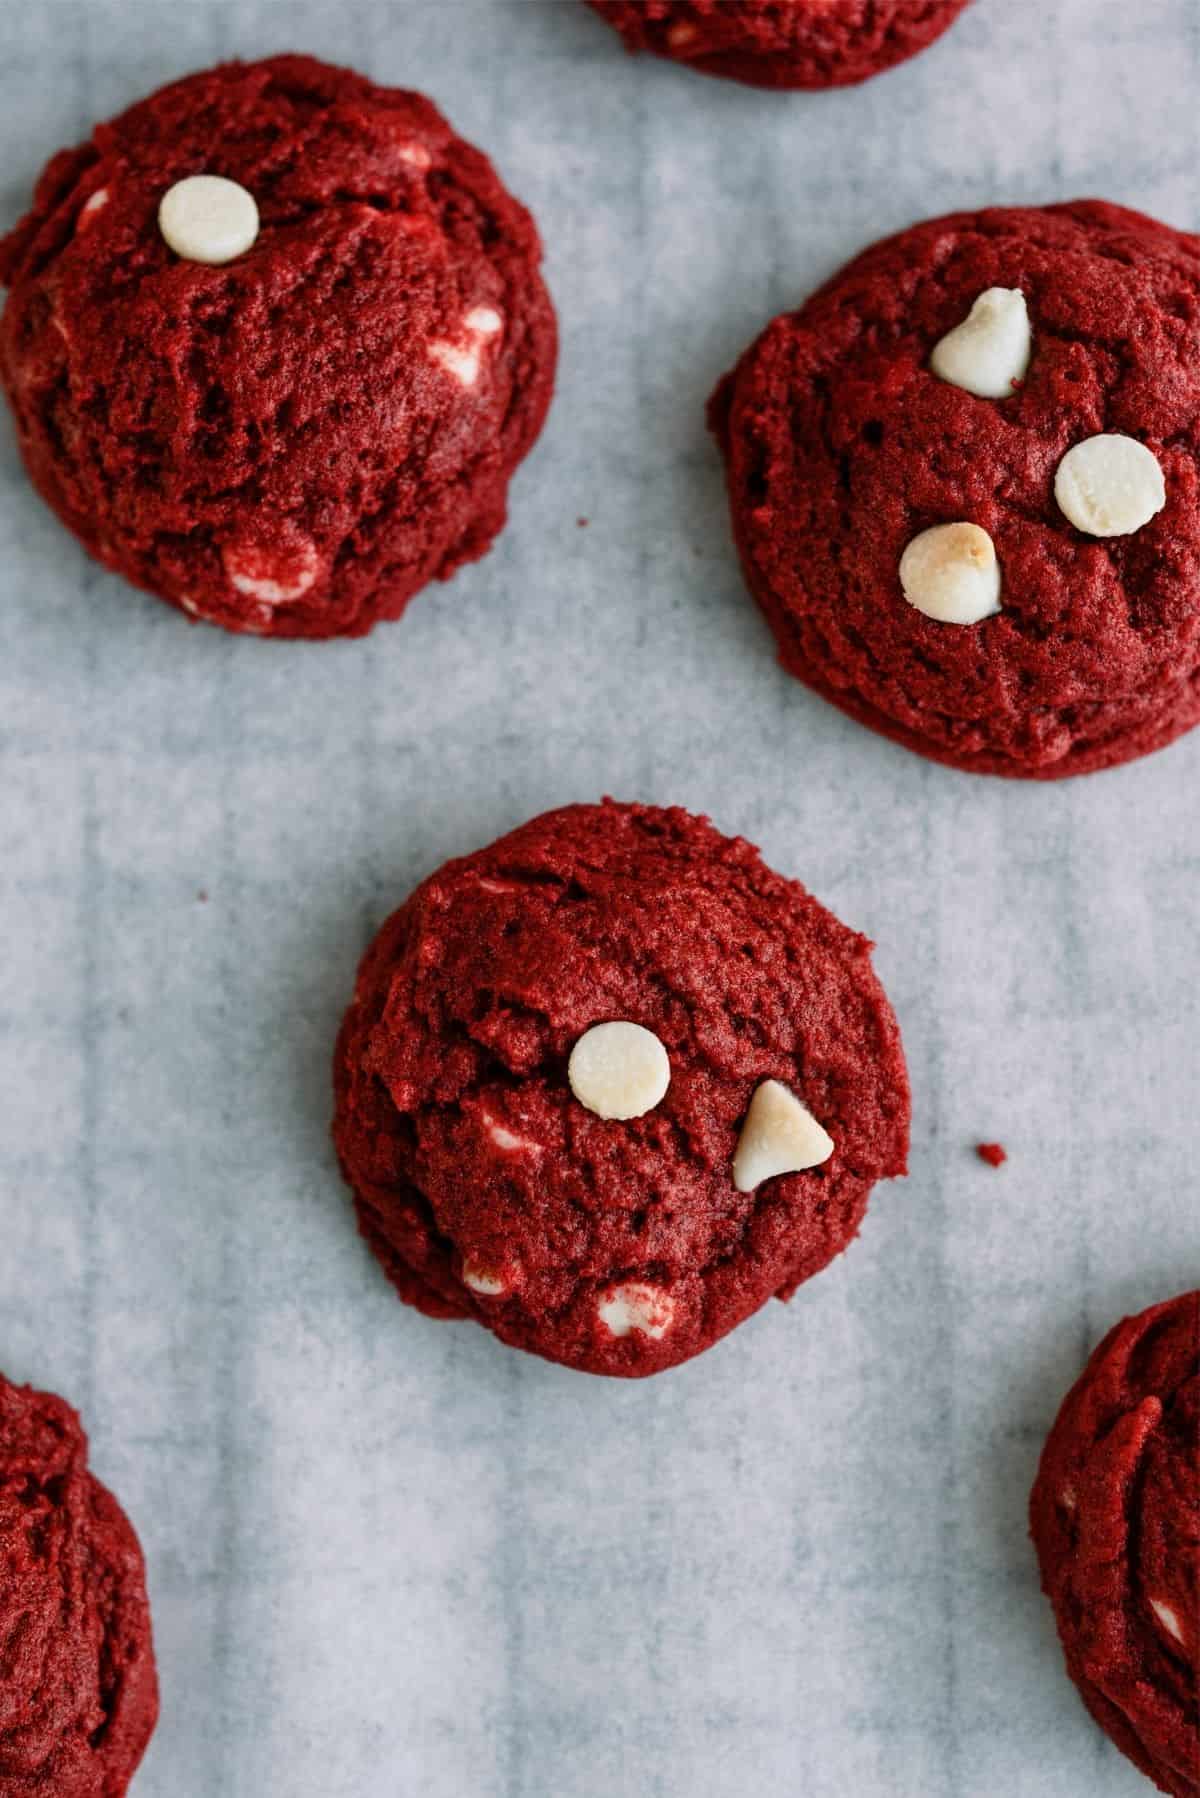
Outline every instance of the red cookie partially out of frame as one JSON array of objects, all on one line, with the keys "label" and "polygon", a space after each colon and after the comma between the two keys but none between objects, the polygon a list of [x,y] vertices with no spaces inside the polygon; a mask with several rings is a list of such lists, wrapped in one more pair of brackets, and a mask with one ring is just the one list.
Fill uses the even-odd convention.
[{"label": "red cookie partially out of frame", "polygon": [[1121,1750],[1171,1798],[1200,1798],[1200,1295],[1197,1290],[1122,1321],[1100,1344],[1060,1411],[1045,1447],[1031,1502],[1032,1533],[1071,1675],[1092,1715]]},{"label": "red cookie partially out of frame", "polygon": [[[745,574],[791,673],[857,720],[927,756],[968,771],[1044,780],[1109,768],[1160,748],[1200,722],[1200,239],[1106,202],[1084,201],[1041,208],[994,209],[928,220],[868,249],[804,304],[769,324],[714,394],[709,415],[725,456],[733,527]],[[906,601],[900,570],[907,547],[928,531],[962,522],[991,536],[1002,582],[999,612],[978,622],[941,622]],[[1058,474],[1070,451],[1114,433],[1153,470],[1166,502],[1127,534],[1087,535],[1059,505]],[[1024,309],[1031,348],[1005,392],[985,398],[937,374],[930,360],[990,294]]]},{"label": "red cookie partially out of frame", "polygon": [[781,89],[823,89],[860,83],[917,54],[946,31],[970,0],[587,0],[619,32],[630,52],[648,51],[706,73],[762,87]]},{"label": "red cookie partially out of frame", "polygon": [[0,1792],[22,1798],[123,1798],[151,1737],[158,1715],[158,1696],[143,1559],[134,1530],[115,1499],[87,1470],[87,1440],[74,1410],[54,1395],[12,1385],[0,1375],[0,1717]]},{"label": "red cookie partially out of frame", "polygon": [[[475,1319],[509,1344],[596,1374],[647,1376],[699,1354],[774,1296],[787,1298],[857,1235],[874,1181],[905,1171],[910,1098],[898,1027],[870,963],[870,943],[838,922],[797,883],[770,872],[752,846],[681,810],[607,803],[553,811],[429,877],[381,929],[363,961],[336,1049],[334,1137],[363,1232],[403,1299],[434,1317]],[[578,1098],[571,1054],[588,1031],[616,1020],[658,1037],[670,1077],[641,1111],[598,1114]],[[833,1141],[831,1155],[788,1160],[789,1171],[734,1169],[751,1101],[765,1082],[786,1085]]]},{"label": "red cookie partially out of frame", "polygon": [[[556,319],[541,276],[538,231],[483,155],[456,136],[430,101],[302,56],[199,72],[153,95],[48,164],[29,215],[0,246],[0,278],[11,290],[0,327],[0,374],[16,415],[22,453],[35,484],[64,522],[104,564],[198,618],[238,631],[288,637],[358,635],[399,614],[421,586],[484,554],[505,522],[508,481],[539,433],[551,397],[556,357]],[[179,257],[157,221],[162,198],[180,181],[203,173],[238,183],[257,203],[261,226],[253,245],[219,267]]]}]

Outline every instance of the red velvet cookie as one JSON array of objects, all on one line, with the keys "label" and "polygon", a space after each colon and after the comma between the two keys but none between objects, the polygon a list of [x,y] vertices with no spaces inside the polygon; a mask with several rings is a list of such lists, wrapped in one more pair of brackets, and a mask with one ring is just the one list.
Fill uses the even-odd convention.
[{"label": "red velvet cookie", "polygon": [[961,214],[921,224],[869,249],[803,306],[771,323],[715,393],[709,415],[726,457],[733,524],[746,575],[792,673],[863,723],[935,759],[978,772],[1046,779],[1112,766],[1162,747],[1200,719],[1200,239],[1102,202]]},{"label": "red velvet cookie", "polygon": [[776,1295],[784,1299],[846,1247],[859,1229],[874,1181],[905,1171],[910,1097],[896,1022],[870,966],[869,943],[840,924],[798,885],[767,870],[753,847],[682,811],[607,803],[556,810],[431,876],[383,926],[365,957],[335,1052],[335,1141],[366,1237],[403,1298],[434,1317],[474,1318],[511,1344],[592,1373],[649,1375],[698,1354]]},{"label": "red velvet cookie", "polygon": [[588,0],[620,33],[630,52],[649,51],[707,73],[773,89],[820,89],[859,83],[905,60],[929,45],[947,29],[970,0]]},{"label": "red velvet cookie", "polygon": [[107,565],[193,615],[233,630],[294,637],[356,635],[400,614],[416,590],[486,552],[505,521],[508,481],[540,431],[552,390],[556,350],[555,316],[539,273],[541,244],[530,216],[504,189],[487,159],[461,140],[427,100],[301,56],[200,72],[153,95],[48,164],[28,218],[0,245],[0,278],[12,289],[0,326],[0,368],[32,479],[65,523]]},{"label": "red velvet cookie", "polygon": [[1046,1591],[1054,1608],[1069,1672],[1093,1716],[1114,1742],[1161,1790],[1180,1798],[1200,1796],[1200,1292],[1193,1292],[1124,1320],[1101,1343],[1064,1403],[1045,1447],[1032,1497],[1032,1530]]},{"label": "red velvet cookie", "polygon": [[0,1376],[0,1791],[18,1798],[122,1798],[153,1732],[159,1709],[143,1558],[135,1533],[116,1501],[87,1471],[87,1441],[74,1411],[57,1397],[14,1386]]}]

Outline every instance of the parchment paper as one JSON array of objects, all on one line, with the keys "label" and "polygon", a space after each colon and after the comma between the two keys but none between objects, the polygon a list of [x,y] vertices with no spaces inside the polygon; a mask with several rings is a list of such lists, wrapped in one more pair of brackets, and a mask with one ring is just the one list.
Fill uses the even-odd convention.
[{"label": "parchment paper", "polygon": [[[770,97],[622,54],[615,36],[574,0],[171,0],[17,0],[0,11],[0,218],[14,221],[47,155],[161,82],[222,57],[301,48],[429,92],[537,213],[564,335],[559,391],[545,438],[514,484],[511,525],[493,554],[364,642],[303,646],[234,639],[184,620],[90,564],[35,497],[0,424],[0,1166],[0,1367],[72,1397],[147,1549],[163,1689],[162,1723],[135,1789],[139,1798],[866,1798],[1134,1798],[1150,1788],[1109,1748],[1068,1685],[1026,1537],[1025,1503],[1043,1433],[1090,1346],[1119,1315],[1197,1283],[1199,735],[1121,772],[1041,788],[954,775],[857,729],[782,674],[736,569],[703,401],[755,330],[879,234],[956,206],[1101,194],[1196,227],[1200,8],[1185,0],[980,0],[933,51],[859,91]],[[904,1030],[916,1097],[912,1177],[877,1191],[862,1239],[827,1273],[686,1368],[643,1385],[592,1381],[501,1349],[481,1329],[428,1323],[400,1306],[357,1237],[327,1140],[331,1041],[367,936],[421,875],[547,806],[608,793],[704,809],[872,937]],[[972,1150],[998,1137],[1011,1159],[995,1173]]]}]

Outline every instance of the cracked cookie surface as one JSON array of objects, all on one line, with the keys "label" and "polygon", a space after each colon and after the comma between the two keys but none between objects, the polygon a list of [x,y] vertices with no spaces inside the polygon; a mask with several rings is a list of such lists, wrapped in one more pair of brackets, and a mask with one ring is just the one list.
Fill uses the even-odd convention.
[{"label": "cracked cookie surface", "polygon": [[[364,634],[377,620],[397,617],[417,589],[485,553],[505,521],[508,480],[540,431],[553,386],[557,334],[535,226],[480,153],[457,137],[429,101],[304,57],[286,56],[200,72],[156,93],[48,164],[29,215],[0,246],[0,279],[11,289],[0,326],[0,367],[31,478],[65,523],[103,563],[194,616],[236,631],[301,638]],[[180,259],[166,244],[157,217],[165,193],[197,173],[240,183],[257,204],[261,226],[252,248],[220,267]]]},{"label": "cracked cookie surface", "polygon": [[157,1721],[158,1699],[143,1559],[133,1528],[111,1495],[87,1470],[87,1441],[75,1412],[59,1398],[13,1385],[0,1375],[0,1667],[0,1792],[18,1798],[123,1798]]},{"label": "cracked cookie surface", "polygon": [[620,34],[630,52],[648,51],[710,74],[768,88],[817,89],[856,84],[884,71],[927,47],[948,28],[970,0],[717,0],[715,0],[587,0]]},{"label": "cracked cookie surface", "polygon": [[[709,416],[725,454],[734,531],[747,578],[792,673],[859,720],[930,757],[973,771],[1044,779],[1107,768],[1159,748],[1200,721],[1200,239],[1101,201],[1035,209],[998,209],[931,220],[870,248],[806,303],[770,324],[714,394]],[[1069,451],[1099,433],[1125,434],[1153,452],[1165,477],[1166,505],[1137,532],[1099,542],[1071,525],[1055,500],[1055,475]],[[1000,612],[969,628],[948,627],[906,606],[897,573],[906,547],[925,529],[963,520],[990,533],[1004,580]],[[1028,304],[1033,351],[1025,379],[1004,399],[981,399],[933,373],[930,354],[988,289],[1020,290]]]},{"label": "cracked cookie surface", "polygon": [[1200,1791],[1200,1292],[1191,1292],[1120,1322],[1097,1348],[1063,1405],[1046,1443],[1031,1501],[1031,1524],[1045,1588],[1054,1610],[1068,1670],[1090,1712],[1122,1752],[1172,1798],[1196,1798]]},{"label": "cracked cookie surface", "polygon": [[[507,1343],[592,1372],[629,1376],[653,1373],[699,1353],[775,1295],[785,1297],[844,1249],[859,1229],[874,1181],[904,1171],[910,1106],[897,1024],[870,965],[868,942],[839,923],[798,885],[769,871],[751,846],[682,811],[608,803],[554,811],[431,876],[383,926],[366,955],[336,1049],[334,1137],[363,1231],[403,1298],[434,1316],[476,1318]],[[591,1027],[618,1018],[655,1033],[670,1057],[670,1083],[660,1101],[637,1118],[605,1120],[576,1101],[567,1076],[572,1049]],[[736,1191],[732,1165],[752,1093],[768,1078],[788,1084],[830,1133],[836,1148],[825,1164]]]}]

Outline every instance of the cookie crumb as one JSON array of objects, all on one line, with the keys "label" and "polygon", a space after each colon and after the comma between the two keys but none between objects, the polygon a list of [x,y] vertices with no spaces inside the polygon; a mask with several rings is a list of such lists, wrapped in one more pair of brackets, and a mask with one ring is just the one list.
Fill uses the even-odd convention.
[{"label": "cookie crumb", "polygon": [[588,527],[590,520],[585,516],[579,516],[576,521],[577,527],[582,529]]},{"label": "cookie crumb", "polygon": [[998,1168],[1005,1163],[1008,1158],[1005,1148],[1000,1143],[981,1143],[976,1146],[976,1153],[980,1159],[994,1168]]}]

